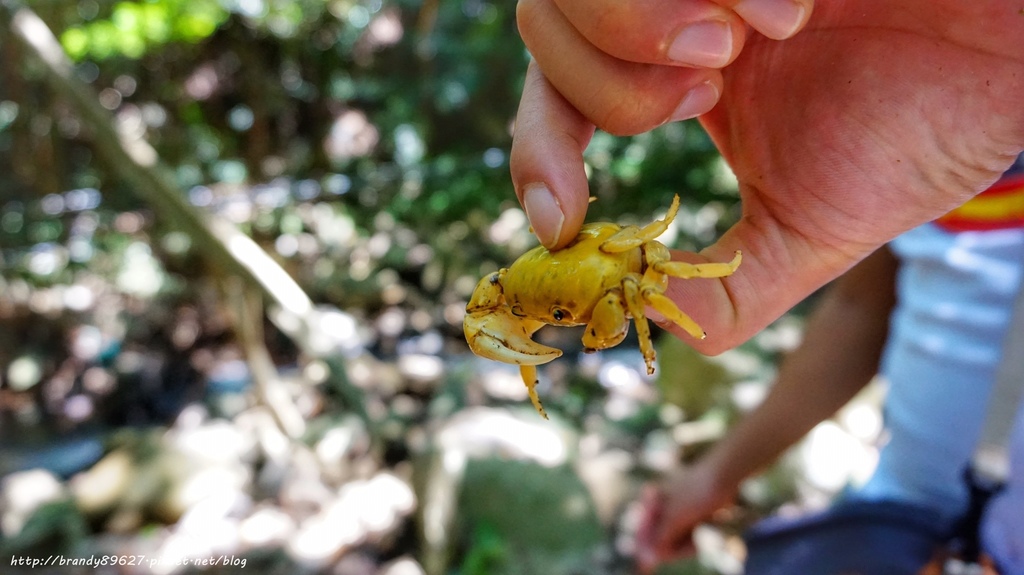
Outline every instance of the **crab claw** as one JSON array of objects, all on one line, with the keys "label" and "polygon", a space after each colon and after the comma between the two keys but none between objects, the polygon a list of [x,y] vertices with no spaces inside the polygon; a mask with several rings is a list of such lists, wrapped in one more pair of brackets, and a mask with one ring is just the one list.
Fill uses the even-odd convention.
[{"label": "crab claw", "polygon": [[549,362],[560,356],[562,352],[557,349],[542,345],[532,340],[531,335],[542,326],[542,322],[514,315],[504,299],[502,280],[507,270],[503,269],[481,279],[477,285],[468,304],[464,321],[464,333],[471,350],[479,356],[506,363],[522,365],[537,365]]},{"label": "crab claw", "polygon": [[464,333],[471,350],[477,355],[500,362],[522,365],[540,365],[551,361],[562,355],[561,351],[533,341],[530,335],[544,324],[514,316],[506,306],[480,310],[466,314],[464,321]]}]

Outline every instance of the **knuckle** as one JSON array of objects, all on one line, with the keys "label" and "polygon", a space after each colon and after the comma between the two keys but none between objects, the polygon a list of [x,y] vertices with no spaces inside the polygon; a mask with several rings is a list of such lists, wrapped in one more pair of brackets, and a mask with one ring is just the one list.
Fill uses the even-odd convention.
[{"label": "knuckle", "polygon": [[612,48],[616,44],[615,39],[632,38],[636,33],[636,27],[628,3],[614,3],[606,6],[602,11],[592,19],[592,23],[588,31],[593,41],[597,40],[604,44],[610,44]]},{"label": "knuckle", "polygon": [[615,90],[613,94],[611,90],[605,90],[606,94],[601,100],[601,105],[595,112],[594,122],[600,129],[617,136],[625,136],[637,134],[648,130],[659,124],[659,115],[652,109],[656,107],[652,101],[654,95],[648,94],[641,90]]},{"label": "knuckle", "polygon": [[518,30],[521,37],[528,47],[541,20],[542,11],[539,4],[548,0],[518,0],[516,7],[516,21]]}]

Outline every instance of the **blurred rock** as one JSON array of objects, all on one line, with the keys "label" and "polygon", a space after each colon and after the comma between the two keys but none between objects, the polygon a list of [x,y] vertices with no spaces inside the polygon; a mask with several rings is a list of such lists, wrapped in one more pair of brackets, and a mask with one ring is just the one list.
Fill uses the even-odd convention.
[{"label": "blurred rock", "polygon": [[91,468],[73,477],[70,484],[75,501],[87,516],[108,517],[108,527],[121,531],[136,529],[148,516],[171,522],[176,520],[207,499],[232,500],[250,489],[252,478],[247,460],[253,452],[253,442],[239,433],[235,427],[222,420],[195,423],[193,427],[179,426],[164,434],[124,432],[118,440],[122,446],[113,450]]},{"label": "blurred rock", "polygon": [[38,384],[42,377],[42,367],[38,358],[28,355],[23,355],[14,360],[8,365],[6,381],[10,388],[16,391],[24,391],[29,389]]},{"label": "blurred rock", "polygon": [[640,463],[646,468],[663,473],[670,471],[679,461],[679,446],[674,440],[669,430],[657,429],[649,433],[644,439],[640,454]]},{"label": "blurred rock", "polygon": [[409,382],[410,386],[421,392],[427,391],[439,381],[444,373],[445,369],[443,361],[437,356],[425,354],[407,354],[398,357],[398,369],[400,374]]},{"label": "blurred rock", "polygon": [[206,498],[190,507],[176,524],[170,528],[169,533],[153,554],[162,564],[158,571],[173,572],[167,567],[172,567],[182,559],[200,560],[233,555],[240,550],[241,542],[240,527],[241,521],[240,517],[246,514],[252,503],[249,497],[239,489],[233,492],[224,490],[217,494]]},{"label": "blurred rock", "polygon": [[597,514],[603,525],[612,525],[626,503],[633,494],[631,472],[635,465],[634,457],[627,451],[613,448],[590,454],[581,453],[581,457],[575,462],[576,473],[587,488]]},{"label": "blurred rock", "polygon": [[607,357],[597,373],[597,380],[608,392],[604,405],[604,413],[612,421],[621,421],[635,416],[643,406],[653,403],[656,398],[655,388],[649,384],[651,377],[646,374],[641,353],[636,349],[617,349],[606,352]]},{"label": "blurred rock", "polygon": [[335,485],[339,485],[352,478],[354,473],[353,462],[366,454],[370,447],[371,439],[362,421],[356,417],[348,416],[334,423],[324,432],[316,443],[314,449],[320,470],[326,480]]},{"label": "blurred rock", "polygon": [[341,557],[329,571],[330,575],[376,575],[378,571],[378,563],[366,553],[353,552]]},{"label": "blurred rock", "polygon": [[243,546],[251,548],[283,546],[295,531],[297,526],[295,521],[289,514],[278,508],[270,505],[264,505],[254,510],[250,515],[243,520],[239,526],[240,541]]},{"label": "blurred rock", "polygon": [[321,509],[330,504],[334,497],[334,492],[317,476],[313,474],[297,472],[289,469],[287,478],[283,481],[278,495],[281,506],[292,516],[302,519],[318,513]]},{"label": "blurred rock", "polygon": [[112,511],[122,497],[132,479],[134,471],[131,455],[125,450],[117,450],[106,455],[88,471],[76,475],[70,482],[71,491],[78,506],[86,515],[98,515]]},{"label": "blurred rock", "polygon": [[30,516],[42,505],[60,500],[67,496],[67,490],[51,472],[37,469],[13,473],[5,477],[0,484],[0,532],[6,537],[14,537],[19,533]]},{"label": "blurred rock", "polygon": [[347,364],[352,384],[368,391],[373,391],[386,397],[390,397],[400,391],[403,384],[402,375],[396,364],[380,361],[368,355],[363,355],[358,358],[350,360]]},{"label": "blurred rock", "polygon": [[341,488],[334,499],[319,512],[301,522],[297,532],[288,541],[288,550],[299,563],[311,567],[321,567],[356,545],[370,541],[380,542],[381,538],[397,530],[416,506],[416,498],[411,487],[406,483],[391,473],[380,473],[367,480],[350,482]]},{"label": "blurred rock", "polygon": [[[522,380],[518,367],[496,362],[482,358],[474,357],[473,364],[480,374],[478,380],[485,393],[489,396],[500,400],[520,402],[528,401],[528,391]],[[544,392],[548,386],[542,379],[538,393]]]},{"label": "blurred rock", "polygon": [[394,560],[382,567],[378,575],[425,575],[423,568],[416,560],[410,557],[401,557]]},{"label": "blurred rock", "polygon": [[202,425],[189,429],[174,428],[165,435],[168,451],[165,461],[171,483],[162,502],[163,511],[171,517],[180,515],[207,498],[226,498],[235,496],[239,491],[248,491],[252,481],[252,472],[248,463],[255,454],[255,443],[252,437],[243,435],[235,426],[224,420],[212,420]]}]

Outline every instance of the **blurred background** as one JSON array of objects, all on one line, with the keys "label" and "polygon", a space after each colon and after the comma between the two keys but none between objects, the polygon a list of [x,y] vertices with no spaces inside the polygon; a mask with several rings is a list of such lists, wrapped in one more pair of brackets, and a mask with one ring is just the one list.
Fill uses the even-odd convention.
[{"label": "blurred background", "polygon": [[[528,57],[515,32],[514,3],[480,0],[35,0],[26,6],[3,0],[0,9],[0,572],[16,557],[106,558],[101,566],[35,568],[32,573],[297,573],[342,575],[631,574],[638,491],[646,481],[699,454],[766,393],[779,355],[800,342],[801,308],[737,350],[707,359],[670,337],[658,337],[658,372],[649,378],[633,338],[611,351],[582,356],[578,330],[543,330],[539,336],[567,353],[541,370],[540,393],[552,420],[536,415],[515,368],[473,357],[461,334],[465,304],[477,280],[536,245],[507,176],[510,132]],[[684,122],[628,139],[597,134],[586,155],[594,197],[589,218],[642,224],[662,215],[676,192],[684,199],[680,215],[661,240],[674,248],[697,250],[713,241],[739,214],[735,181],[696,122]],[[745,485],[741,501],[696,532],[698,556],[662,570],[666,573],[739,573],[742,527],[783,505],[816,505],[870,469],[878,418],[870,397],[819,428],[781,464]]]}]

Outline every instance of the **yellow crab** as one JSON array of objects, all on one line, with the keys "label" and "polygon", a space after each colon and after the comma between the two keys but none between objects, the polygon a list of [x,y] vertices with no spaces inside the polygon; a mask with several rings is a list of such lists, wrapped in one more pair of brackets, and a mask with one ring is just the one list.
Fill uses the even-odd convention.
[{"label": "yellow crab", "polygon": [[642,228],[605,223],[585,224],[576,239],[566,247],[552,252],[541,246],[528,251],[511,265],[481,279],[468,303],[463,332],[472,351],[485,358],[518,365],[533,405],[543,417],[548,418],[536,392],[537,366],[561,356],[562,351],[535,342],[530,338],[543,325],[573,326],[586,325],[582,342],[587,352],[613,347],[625,338],[631,316],[635,322],[640,346],[649,374],[653,374],[656,356],[644,310],[649,305],[695,338],[704,339],[705,332],[664,294],[670,278],[717,278],[731,275],[741,263],[740,251],[729,263],[692,264],[671,261],[668,248],[654,239],[663,233],[677,214],[680,199],[676,195],[666,216]]}]

